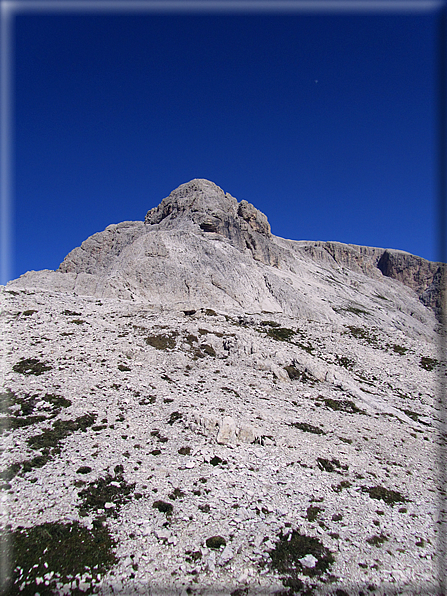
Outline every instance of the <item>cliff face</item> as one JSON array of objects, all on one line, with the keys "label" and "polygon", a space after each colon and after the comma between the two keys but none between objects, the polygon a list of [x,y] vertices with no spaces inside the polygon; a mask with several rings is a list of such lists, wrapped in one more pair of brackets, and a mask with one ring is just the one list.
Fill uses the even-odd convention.
[{"label": "cliff face", "polygon": [[353,308],[371,314],[372,318],[383,316],[375,295],[388,296],[391,305],[422,323],[431,315],[427,307],[440,317],[445,266],[400,251],[350,245],[334,242],[307,242],[285,240],[272,235],[267,217],[246,201],[240,202],[210,181],[197,179],[180,186],[147,213],[144,222],[125,222],[107,227],[105,231],[93,235],[67,255],[57,272],[30,272],[12,284],[35,285],[99,297],[111,296],[187,308],[203,307],[244,310],[250,312],[270,311],[325,320],[337,318],[340,309]]}]

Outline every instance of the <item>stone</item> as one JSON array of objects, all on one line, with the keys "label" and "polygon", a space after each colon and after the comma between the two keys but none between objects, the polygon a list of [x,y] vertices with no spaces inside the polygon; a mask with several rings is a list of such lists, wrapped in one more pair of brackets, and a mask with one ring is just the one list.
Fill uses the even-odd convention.
[{"label": "stone", "polygon": [[225,444],[237,441],[236,440],[236,423],[232,417],[226,416],[228,417],[224,417],[219,427],[219,431],[217,435],[216,441],[220,444]]}]

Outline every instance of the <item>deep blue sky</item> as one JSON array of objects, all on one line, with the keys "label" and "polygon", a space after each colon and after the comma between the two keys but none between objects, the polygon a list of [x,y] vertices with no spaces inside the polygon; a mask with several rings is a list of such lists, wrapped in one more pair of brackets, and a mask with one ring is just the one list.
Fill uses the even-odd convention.
[{"label": "deep blue sky", "polygon": [[436,261],[436,19],[434,14],[392,15],[255,15],[168,14],[132,15],[17,15],[15,34],[15,148],[12,278],[32,269],[56,269],[66,254],[90,235],[122,220],[140,220],[178,185],[196,177],[210,179],[239,200],[247,199],[268,216],[274,235],[300,240],[334,240],[348,243],[401,249]]}]

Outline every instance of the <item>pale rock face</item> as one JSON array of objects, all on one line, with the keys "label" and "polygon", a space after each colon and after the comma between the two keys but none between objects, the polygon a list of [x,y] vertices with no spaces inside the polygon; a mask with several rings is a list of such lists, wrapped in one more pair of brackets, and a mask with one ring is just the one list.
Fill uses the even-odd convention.
[{"label": "pale rock face", "polygon": [[444,266],[403,252],[329,242],[290,241],[272,235],[266,216],[246,201],[239,202],[212,182],[196,179],[180,186],[147,214],[144,222],[125,222],[108,226],[105,231],[93,235],[67,255],[57,271],[30,272],[9,284],[13,286],[51,288],[84,296],[146,301],[152,304],[174,306],[180,309],[215,308],[227,311],[274,312],[323,320],[341,320],[340,313],[364,311],[386,323],[388,300],[400,312],[410,314],[405,323],[394,320],[389,324],[410,326],[419,334],[432,317],[424,306],[429,306],[439,317],[441,308]]}]

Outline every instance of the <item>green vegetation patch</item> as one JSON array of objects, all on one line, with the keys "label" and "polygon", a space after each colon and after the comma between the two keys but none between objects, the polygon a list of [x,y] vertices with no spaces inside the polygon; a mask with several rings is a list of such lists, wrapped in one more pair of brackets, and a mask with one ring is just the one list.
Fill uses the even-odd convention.
[{"label": "green vegetation patch", "polygon": [[337,400],[330,398],[324,398],[323,396],[319,396],[318,399],[323,401],[328,408],[335,411],[341,411],[354,414],[355,413],[366,414],[365,411],[357,407],[353,401],[345,399],[346,400]]},{"label": "green vegetation patch", "polygon": [[177,498],[181,498],[185,496],[185,493],[178,487],[174,489],[173,492],[168,495],[168,499],[169,498],[172,500],[176,500]]},{"label": "green vegetation patch", "polygon": [[164,513],[168,516],[172,514],[173,510],[173,505],[170,503],[165,502],[161,500],[158,500],[153,503],[152,507],[163,513]]},{"label": "green vegetation patch", "polygon": [[[128,484],[123,477],[123,466],[115,466],[115,476],[108,474],[91,482],[81,491],[78,494],[82,501],[81,505],[79,505],[79,515],[86,516],[92,511],[96,511],[99,509],[104,509],[106,515],[116,517],[121,506],[130,500],[135,488],[135,483]],[[113,506],[106,507],[106,504],[112,504]]]},{"label": "green vegetation patch", "polygon": [[267,332],[267,336],[268,336],[278,341],[286,341],[288,342],[294,337],[295,333],[292,329],[280,327],[271,327]]},{"label": "green vegetation patch", "polygon": [[[14,531],[6,531],[0,544],[0,558],[5,561],[9,555],[12,561],[10,574],[4,580],[6,584],[4,594],[16,594],[20,593],[32,595],[36,594],[47,595],[59,593],[56,584],[71,585],[70,594],[93,594],[95,585],[108,570],[119,561],[113,551],[116,544],[105,527],[98,524],[90,531],[76,521],[68,524],[56,522],[46,523],[28,528],[19,527]],[[89,587],[80,590],[75,586],[80,577]]]},{"label": "green vegetation patch", "polygon": [[208,548],[215,549],[215,550],[220,549],[221,546],[225,546],[226,544],[226,539],[221,536],[217,535],[211,537],[206,540],[206,545]]},{"label": "green vegetation patch", "polygon": [[66,408],[72,405],[72,402],[68,399],[65,398],[65,397],[54,394],[45,394],[45,395],[42,399],[56,408]]},{"label": "green vegetation patch", "polygon": [[28,375],[40,375],[47,371],[52,369],[52,366],[45,362],[41,362],[37,359],[33,358],[24,359],[22,358],[19,362],[12,367],[13,371],[21,374]]},{"label": "green vegetation patch", "polygon": [[375,535],[371,537],[366,539],[366,543],[379,547],[385,542],[389,540],[388,539],[387,536],[382,533],[379,535]]},{"label": "green vegetation patch", "polygon": [[294,422],[289,424],[289,425],[299,429],[300,430],[311,433],[316,434],[327,434],[321,428],[313,426],[313,425],[303,422]]},{"label": "green vegetation patch", "polygon": [[96,415],[90,413],[77,418],[74,420],[58,420],[54,421],[51,429],[44,430],[43,433],[28,438],[27,443],[31,449],[42,450],[47,453],[55,454],[60,453],[60,442],[74,432],[80,430],[84,432],[95,423]]},{"label": "green vegetation patch", "polygon": [[420,361],[420,366],[426,370],[431,371],[439,364],[438,360],[429,357],[423,356]]},{"label": "green vegetation patch", "polygon": [[353,337],[357,339],[361,339],[365,342],[373,347],[378,348],[380,347],[377,336],[369,329],[362,327],[353,326],[349,325],[347,327],[350,333]]},{"label": "green vegetation patch", "polygon": [[408,502],[409,500],[397,491],[387,489],[381,486],[376,486],[374,487],[362,487],[362,491],[368,493],[370,497],[378,500],[382,500],[388,504],[393,505],[396,503]]},{"label": "green vegetation patch", "polygon": [[306,513],[306,517],[308,521],[312,522],[316,521],[317,517],[318,517],[320,512],[324,510],[323,508],[316,506],[310,505],[307,509]]},{"label": "green vegetation patch", "polygon": [[262,326],[274,327],[275,328],[280,327],[280,323],[274,321],[268,320],[264,321],[261,321],[260,324]]},{"label": "green vegetation patch", "polygon": [[349,469],[347,465],[342,465],[338,459],[334,458],[331,460],[324,458],[317,457],[317,463],[320,469],[329,472],[333,472],[341,469],[345,470]]},{"label": "green vegetation patch", "polygon": [[403,355],[408,351],[408,348],[406,348],[397,344],[394,344],[392,347],[393,351],[398,354]]},{"label": "green vegetation patch", "polygon": [[[271,567],[285,577],[282,580],[285,586],[292,586],[294,581],[301,583],[297,575],[301,574],[309,576],[320,576],[328,570],[331,565],[335,562],[333,555],[318,539],[301,534],[293,529],[292,533],[280,534],[279,539],[273,550],[269,551],[269,555],[271,559]],[[307,567],[299,560],[310,554],[317,560],[313,568]]]},{"label": "green vegetation patch", "polygon": [[33,315],[33,314],[38,312],[37,310],[31,309],[29,310],[27,310],[22,313],[25,316],[29,316]]},{"label": "green vegetation patch", "polygon": [[145,338],[146,344],[157,349],[162,350],[174,349],[176,345],[176,337],[178,336],[178,332],[174,331],[169,334],[161,334],[149,336]]},{"label": "green vegetation patch", "polygon": [[0,434],[6,431],[24,427],[36,424],[43,421],[47,419],[47,417],[43,415],[34,415],[36,416],[19,417],[15,417],[11,416],[0,418]]}]

